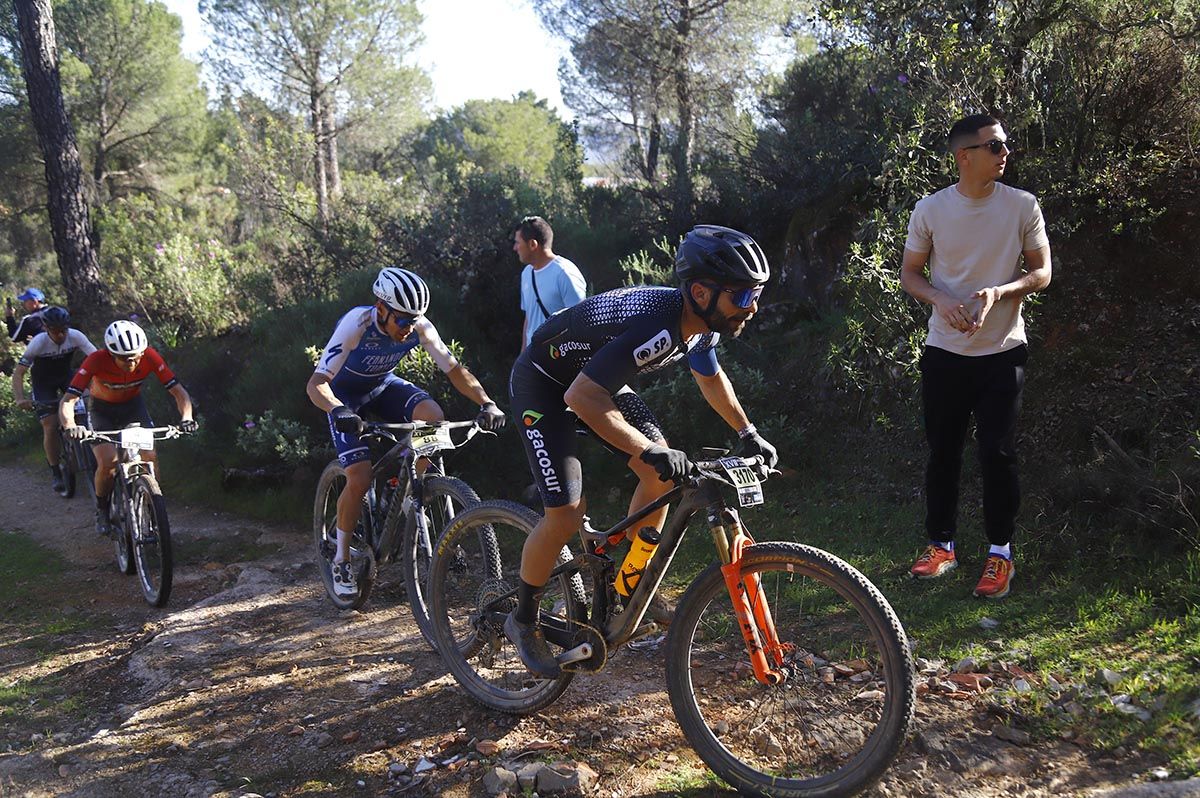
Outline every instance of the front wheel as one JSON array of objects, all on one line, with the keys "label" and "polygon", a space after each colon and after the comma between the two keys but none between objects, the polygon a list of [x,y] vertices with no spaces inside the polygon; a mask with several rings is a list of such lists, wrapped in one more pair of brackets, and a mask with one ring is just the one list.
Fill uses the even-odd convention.
[{"label": "front wheel", "polygon": [[[462,512],[449,525],[438,540],[428,583],[432,619],[439,653],[453,676],[474,700],[492,709],[518,714],[534,713],[554,702],[568,686],[573,674],[567,671],[555,679],[542,679],[528,672],[503,630],[504,619],[515,607],[523,545],[540,518],[529,509],[513,501],[484,501]],[[570,630],[586,613],[569,576],[565,573],[549,583],[542,593],[540,609],[541,623]]]},{"label": "front wheel", "polygon": [[428,581],[433,555],[433,545],[452,520],[465,509],[480,502],[479,495],[468,485],[457,477],[431,476],[423,480],[423,506],[420,515],[412,511],[404,521],[406,525],[400,555],[408,599],[413,616],[424,639],[436,652],[437,644],[430,613],[428,590]]},{"label": "front wheel", "polygon": [[[351,541],[350,560],[355,570],[358,592],[350,596],[339,596],[334,589],[332,565],[336,550],[337,505],[338,499],[346,483],[345,469],[335,460],[327,465],[318,482],[314,504],[313,533],[317,567],[329,599],[337,608],[343,610],[357,609],[367,602],[375,583],[377,574],[376,561],[371,547],[356,530]],[[366,523],[371,509],[364,499],[362,510],[362,520]]]},{"label": "front wheel", "polygon": [[819,549],[792,543],[765,543],[747,547],[741,560],[741,585],[750,590],[757,579],[781,646],[775,666],[784,677],[778,685],[764,685],[755,678],[721,568],[712,565],[695,580],[681,599],[669,634],[665,663],[670,700],[683,733],[706,764],[740,793],[791,798],[832,798],[856,794],[874,783],[891,763],[903,741],[914,710],[915,696],[912,658],[901,622],[877,588],[851,565]]},{"label": "front wheel", "polygon": [[60,447],[59,464],[64,488],[59,492],[61,496],[68,499],[74,497],[76,490],[77,478],[79,470],[77,452],[81,444],[68,438],[65,434],[61,434],[60,427]]},{"label": "front wheel", "polygon": [[128,526],[138,575],[144,598],[152,607],[163,607],[167,602],[172,588],[173,572],[173,556],[168,518],[164,499],[158,484],[153,476],[146,474],[137,477],[132,485]]}]

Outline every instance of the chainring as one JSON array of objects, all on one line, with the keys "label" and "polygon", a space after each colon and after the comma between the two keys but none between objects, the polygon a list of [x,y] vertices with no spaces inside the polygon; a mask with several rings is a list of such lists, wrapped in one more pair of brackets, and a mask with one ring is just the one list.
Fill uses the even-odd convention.
[{"label": "chainring", "polygon": [[602,633],[595,628],[578,621],[572,621],[575,632],[570,649],[585,643],[591,644],[593,651],[592,656],[586,659],[560,665],[562,672],[584,672],[595,673],[601,671],[606,665],[608,653],[608,648]]}]

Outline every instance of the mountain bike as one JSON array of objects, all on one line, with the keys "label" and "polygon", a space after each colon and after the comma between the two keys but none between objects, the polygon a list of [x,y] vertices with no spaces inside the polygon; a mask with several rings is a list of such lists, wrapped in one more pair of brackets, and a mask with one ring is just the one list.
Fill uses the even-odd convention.
[{"label": "mountain bike", "polygon": [[[72,498],[75,494],[78,482],[83,482],[87,494],[94,499],[95,494],[94,481],[96,462],[91,447],[84,443],[70,438],[60,424],[57,431],[60,447],[60,464],[64,488],[58,493],[65,498]],[[82,398],[76,404],[74,409],[76,424],[82,427],[87,427],[87,414]],[[47,407],[57,413],[57,403]]]},{"label": "mountain bike", "polygon": [[[562,694],[577,672],[600,672],[619,646],[657,632],[657,624],[644,621],[647,606],[656,593],[694,515],[706,517],[718,560],[695,578],[679,600],[665,645],[665,668],[670,704],[688,742],[716,774],[742,793],[772,796],[845,796],[863,790],[879,778],[897,754],[911,720],[915,699],[913,660],[903,627],[885,598],[865,576],[841,559],[811,546],[790,542],[753,543],[738,512],[722,496],[723,489],[734,487],[742,508],[763,503],[762,481],[769,475],[760,458],[723,457],[694,463],[695,474],[610,529],[597,531],[586,521],[579,533],[584,549],[577,555],[565,546],[540,601],[540,623],[563,673],[553,680],[529,674],[501,628],[515,605],[522,548],[539,517],[524,506],[505,501],[484,501],[454,518],[439,540],[430,577],[434,625],[442,658],[460,685],[477,702],[500,711],[524,715],[546,708]],[[613,548],[646,516],[672,501],[678,504],[628,600],[614,590]]]},{"label": "mountain bike", "polygon": [[[314,534],[319,572],[330,600],[340,609],[355,609],[366,603],[376,582],[379,565],[400,561],[410,608],[424,639],[436,648],[430,617],[426,587],[434,540],[447,523],[463,509],[480,501],[475,491],[460,479],[445,475],[441,452],[458,449],[482,431],[474,421],[434,423],[366,423],[360,438],[372,446],[372,481],[364,498],[361,518],[351,540],[351,562],[357,574],[358,593],[349,597],[338,596],[333,589],[331,565],[336,551],[337,500],[346,482],[345,470],[336,459],[328,464],[319,479],[314,506]],[[471,428],[463,440],[456,443],[451,436],[451,430]],[[417,463],[422,459],[429,463],[423,474],[418,473]],[[377,458],[380,445],[388,447]],[[394,433],[409,433],[398,438]]]},{"label": "mountain bike", "polygon": [[137,572],[143,597],[152,607],[163,607],[169,599],[173,578],[173,554],[169,523],[165,502],[151,462],[142,459],[141,452],[155,449],[155,442],[179,437],[184,434],[177,426],[145,427],[134,425],[123,429],[104,431],[90,431],[84,441],[100,440],[112,443],[117,446],[117,460],[113,490],[109,501],[109,524],[118,567],[125,575]]}]

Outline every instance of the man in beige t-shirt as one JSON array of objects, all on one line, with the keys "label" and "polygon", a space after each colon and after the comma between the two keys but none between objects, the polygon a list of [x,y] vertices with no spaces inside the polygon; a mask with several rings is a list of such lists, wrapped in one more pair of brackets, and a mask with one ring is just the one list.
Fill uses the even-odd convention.
[{"label": "man in beige t-shirt", "polygon": [[913,297],[932,306],[925,352],[921,359],[924,418],[930,455],[926,476],[928,546],[910,570],[917,579],[938,577],[958,566],[954,546],[962,452],[971,419],[974,415],[982,477],[985,527],[991,546],[973,595],[999,599],[1008,594],[1013,570],[1011,545],[1020,498],[1016,449],[1016,419],[1020,406],[1027,350],[1021,307],[1023,296],[1048,287],[1051,277],[1050,248],[1041,211],[1035,196],[1000,183],[1010,151],[1007,137],[998,119],[982,114],[965,117],[952,127],[947,142],[960,174],[958,183],[919,200],[911,216],[901,271],[901,286]]}]

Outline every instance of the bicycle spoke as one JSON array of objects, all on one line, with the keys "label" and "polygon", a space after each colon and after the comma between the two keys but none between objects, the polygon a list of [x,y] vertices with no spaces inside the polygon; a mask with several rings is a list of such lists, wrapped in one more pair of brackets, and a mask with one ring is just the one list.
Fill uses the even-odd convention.
[{"label": "bicycle spoke", "polygon": [[889,633],[892,619],[845,575],[798,567],[804,559],[784,555],[773,560],[763,559],[743,569],[758,573],[783,651],[782,684],[766,686],[755,678],[727,589],[719,579],[713,579],[699,611],[688,610],[695,622],[686,644],[686,677],[676,680],[671,699],[684,711],[681,723],[699,748],[712,749],[710,764],[727,779],[720,766],[750,770],[740,776],[772,795],[804,794],[800,786],[819,779],[858,781],[876,778],[898,746],[911,709],[911,663],[901,638]]}]

